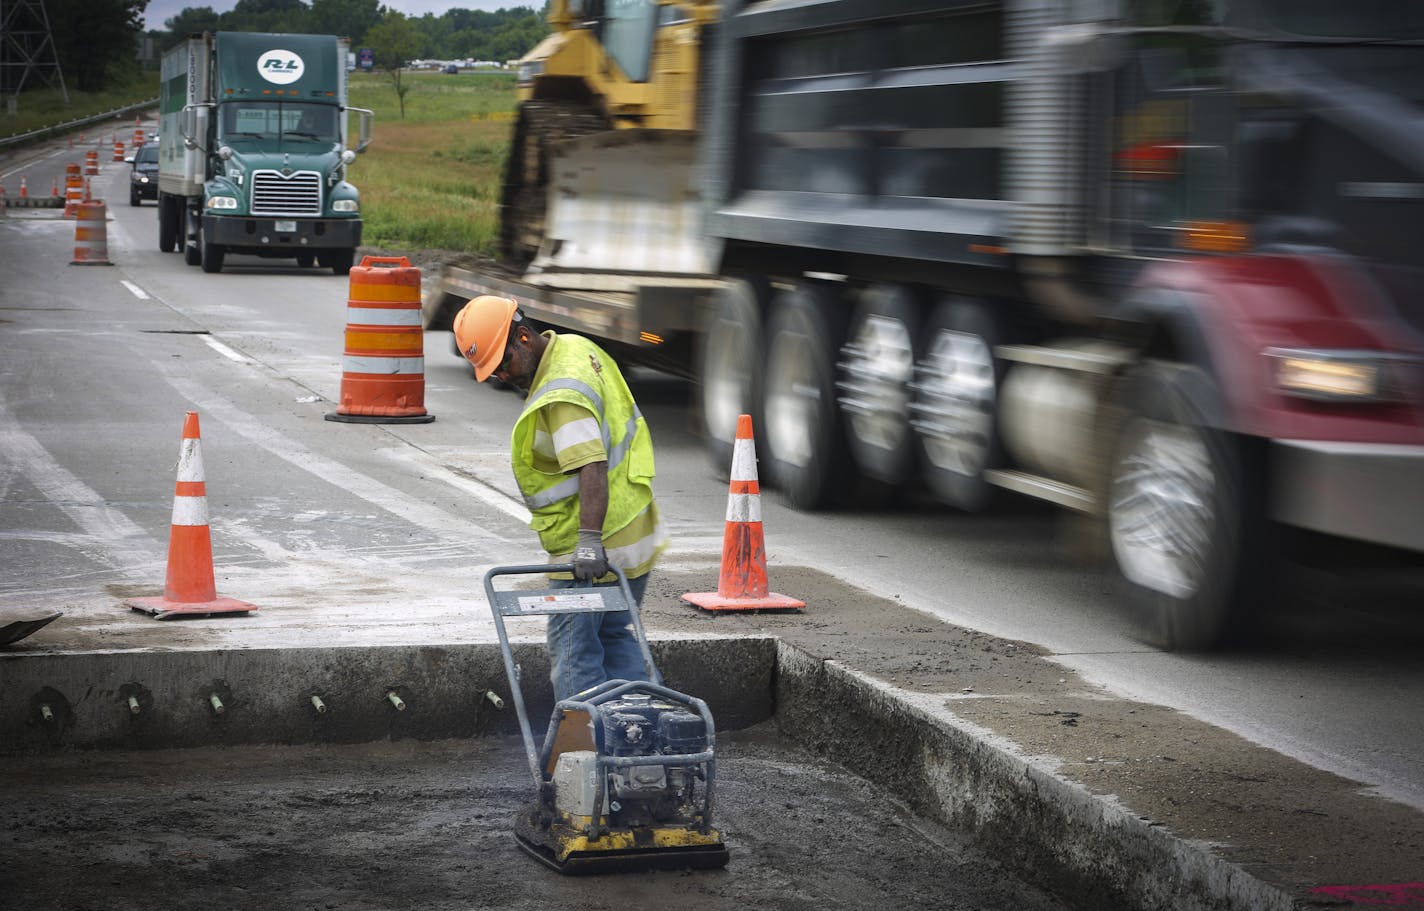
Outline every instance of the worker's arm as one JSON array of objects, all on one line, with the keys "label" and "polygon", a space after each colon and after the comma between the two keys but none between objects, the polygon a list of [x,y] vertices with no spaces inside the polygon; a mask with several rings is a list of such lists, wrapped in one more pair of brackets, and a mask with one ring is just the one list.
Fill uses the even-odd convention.
[{"label": "worker's arm", "polygon": [[608,461],[601,460],[586,464],[578,469],[578,480],[580,505],[579,516],[579,542],[574,556],[575,578],[588,580],[596,580],[608,572],[608,563],[602,541],[602,530],[608,504]]}]

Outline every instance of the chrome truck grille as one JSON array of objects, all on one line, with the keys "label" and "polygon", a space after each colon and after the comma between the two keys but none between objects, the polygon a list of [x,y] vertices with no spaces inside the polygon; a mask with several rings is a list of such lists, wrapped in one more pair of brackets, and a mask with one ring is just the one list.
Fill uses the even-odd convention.
[{"label": "chrome truck grille", "polygon": [[252,173],[252,199],[251,214],[258,216],[297,216],[320,217],[322,209],[322,185],[321,176],[318,172],[304,171],[285,176],[276,170],[259,170]]}]

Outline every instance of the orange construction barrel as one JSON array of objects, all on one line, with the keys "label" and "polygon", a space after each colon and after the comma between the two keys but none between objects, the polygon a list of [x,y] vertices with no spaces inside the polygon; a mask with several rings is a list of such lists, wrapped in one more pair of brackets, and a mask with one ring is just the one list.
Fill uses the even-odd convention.
[{"label": "orange construction barrel", "polygon": [[324,416],[329,421],[364,423],[427,423],[436,419],[424,409],[423,322],[421,308],[421,273],[404,257],[367,257],[349,272],[349,293],[340,398],[337,410]]},{"label": "orange construction barrel", "polygon": [[77,215],[77,205],[83,201],[84,193],[83,177],[81,173],[79,164],[71,162],[66,166],[65,189],[65,206],[63,216],[70,217]]},{"label": "orange construction barrel", "polygon": [[76,216],[74,257],[71,261],[71,265],[111,265],[107,253],[106,224],[106,205],[101,199],[79,202],[76,207]]}]

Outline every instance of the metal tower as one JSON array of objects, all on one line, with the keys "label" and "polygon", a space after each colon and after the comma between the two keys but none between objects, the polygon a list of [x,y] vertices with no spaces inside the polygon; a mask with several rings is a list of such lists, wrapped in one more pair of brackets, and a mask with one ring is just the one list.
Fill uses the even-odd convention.
[{"label": "metal tower", "polygon": [[8,111],[15,112],[19,94],[27,84],[39,81],[51,87],[58,86],[67,105],[69,98],[58,59],[44,0],[0,0],[0,95],[6,96]]}]

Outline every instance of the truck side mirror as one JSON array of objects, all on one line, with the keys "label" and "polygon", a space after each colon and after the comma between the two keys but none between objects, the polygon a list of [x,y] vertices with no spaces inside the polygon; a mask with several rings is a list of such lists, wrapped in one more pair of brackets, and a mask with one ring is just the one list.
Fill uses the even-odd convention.
[{"label": "truck side mirror", "polygon": [[358,112],[358,139],[355,151],[359,153],[369,146],[373,140],[373,130],[374,114],[371,110],[349,107],[345,110]]},{"label": "truck side mirror", "polygon": [[182,129],[184,144],[187,149],[199,149],[206,134],[209,116],[209,107],[205,105],[193,105],[184,108],[183,112]]},{"label": "truck side mirror", "polygon": [[196,139],[198,135],[197,122],[197,108],[190,106],[184,108],[182,118],[182,135],[186,149],[196,149],[198,144]]}]

